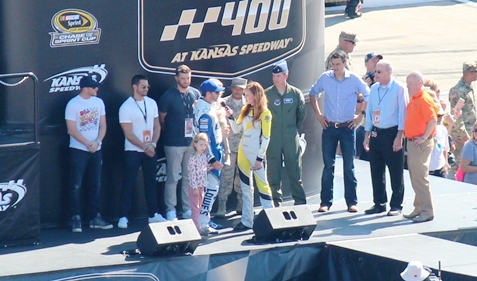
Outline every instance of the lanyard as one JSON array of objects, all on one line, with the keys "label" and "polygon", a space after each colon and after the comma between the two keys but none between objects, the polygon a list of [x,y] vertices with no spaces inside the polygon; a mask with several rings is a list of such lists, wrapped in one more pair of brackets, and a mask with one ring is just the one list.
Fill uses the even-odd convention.
[{"label": "lanyard", "polygon": [[180,93],[181,95],[182,100],[186,113],[187,117],[190,117],[191,113],[192,105],[188,103],[187,104],[188,99],[188,95],[190,94],[186,93],[187,94]]},{"label": "lanyard", "polygon": [[141,112],[144,118],[144,120],[146,123],[147,125],[147,110],[145,98],[143,101],[144,101],[144,111],[142,110],[137,101],[133,98],[137,106]]},{"label": "lanyard", "polygon": [[378,88],[378,98],[379,100],[378,105],[380,105],[380,104],[384,98],[388,91],[391,87],[391,85],[388,85],[388,86],[385,91],[382,97],[381,98],[380,91],[381,86],[379,87]]}]

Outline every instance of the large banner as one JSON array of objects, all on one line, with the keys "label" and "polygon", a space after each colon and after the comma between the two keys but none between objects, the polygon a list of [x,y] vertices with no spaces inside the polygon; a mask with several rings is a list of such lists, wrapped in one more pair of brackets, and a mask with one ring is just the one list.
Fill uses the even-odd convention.
[{"label": "large banner", "polygon": [[21,145],[0,145],[0,246],[33,243],[39,242],[40,218],[40,200],[39,196],[40,192],[39,161],[39,144],[25,144]]}]

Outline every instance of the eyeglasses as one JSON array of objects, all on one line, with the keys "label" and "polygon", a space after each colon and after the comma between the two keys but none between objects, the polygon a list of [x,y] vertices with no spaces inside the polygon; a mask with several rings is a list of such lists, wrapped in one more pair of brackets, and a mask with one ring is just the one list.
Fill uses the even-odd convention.
[{"label": "eyeglasses", "polygon": [[143,90],[146,89],[150,89],[150,86],[141,86],[141,87]]},{"label": "eyeglasses", "polygon": [[343,40],[350,43],[353,45],[355,45],[357,44],[353,41],[349,40]]}]

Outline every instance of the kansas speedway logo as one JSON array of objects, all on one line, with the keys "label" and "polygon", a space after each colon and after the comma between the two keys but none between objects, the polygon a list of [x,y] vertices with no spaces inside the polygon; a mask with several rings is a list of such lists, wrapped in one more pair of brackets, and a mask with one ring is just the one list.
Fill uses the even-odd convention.
[{"label": "kansas speedway logo", "polygon": [[101,31],[98,27],[98,23],[95,17],[91,14],[85,11],[77,9],[67,9],[58,12],[53,17],[51,21],[52,26],[55,32],[50,32],[51,38],[50,45],[52,48],[57,47],[61,47],[81,45],[98,44],[100,39]]},{"label": "kansas speedway logo", "polygon": [[12,180],[7,183],[0,183],[0,212],[2,212],[15,207],[24,197],[27,192],[27,189],[23,183],[23,179],[20,179],[16,182]]},{"label": "kansas speedway logo", "polygon": [[227,78],[246,75],[267,67],[277,61],[295,54],[300,51],[304,44],[305,38],[305,21],[304,0],[262,0],[234,1],[212,0],[207,1],[187,0],[178,1],[158,0],[138,0],[139,28],[138,38],[139,54],[139,60],[145,70],[152,72],[165,73],[174,73],[175,68],[181,64],[185,64],[192,68],[196,76],[210,76]]},{"label": "kansas speedway logo", "polygon": [[51,80],[51,85],[48,93],[79,91],[80,89],[79,83],[81,79],[85,76],[91,76],[93,80],[97,82],[102,83],[107,76],[108,72],[104,64],[88,66],[71,69],[54,75],[44,80],[44,82]]}]

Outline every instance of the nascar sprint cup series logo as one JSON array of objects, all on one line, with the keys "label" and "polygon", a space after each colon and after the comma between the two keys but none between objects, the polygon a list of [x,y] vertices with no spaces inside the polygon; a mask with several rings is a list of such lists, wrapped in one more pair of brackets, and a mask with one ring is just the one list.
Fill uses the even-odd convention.
[{"label": "nascar sprint cup series logo", "polygon": [[51,84],[50,88],[49,93],[64,92],[79,91],[80,89],[79,83],[82,77],[87,76],[91,76],[93,80],[97,82],[102,83],[106,77],[108,73],[105,67],[105,64],[97,65],[76,68],[65,71],[54,75],[44,80],[44,82],[51,80]]},{"label": "nascar sprint cup series logo", "polygon": [[178,1],[158,0],[139,0],[139,37],[139,60],[143,67],[150,72],[173,73],[176,67],[181,64],[185,64],[194,69],[194,74],[201,76],[231,77],[248,74],[269,66],[279,60],[293,55],[300,51],[304,44],[305,38],[305,23],[304,0],[262,0],[234,1],[212,0],[207,1],[187,0]]},{"label": "nascar sprint cup series logo", "polygon": [[16,182],[12,180],[7,183],[0,183],[0,212],[2,212],[15,207],[24,197],[27,192],[27,189],[23,183],[23,179],[20,179]]},{"label": "nascar sprint cup series logo", "polygon": [[50,32],[51,37],[50,46],[53,48],[80,45],[98,44],[100,39],[101,31],[98,27],[98,23],[95,17],[91,14],[85,11],[77,9],[66,9],[56,13],[53,17],[51,21],[52,26],[55,32]]}]

